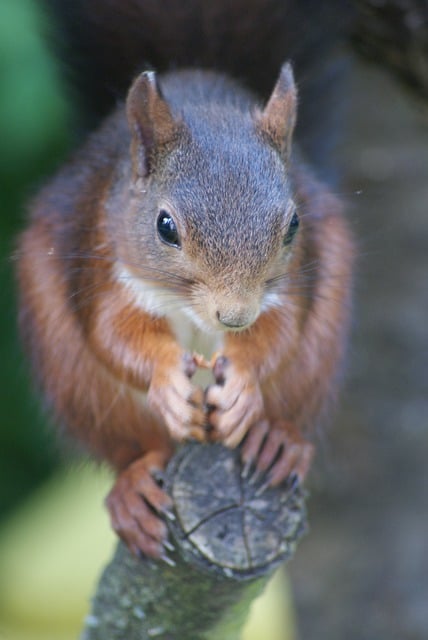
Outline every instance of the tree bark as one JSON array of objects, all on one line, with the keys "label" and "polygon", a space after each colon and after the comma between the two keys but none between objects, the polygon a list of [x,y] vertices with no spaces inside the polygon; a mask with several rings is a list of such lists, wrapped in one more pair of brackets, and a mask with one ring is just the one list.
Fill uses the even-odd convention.
[{"label": "tree bark", "polygon": [[204,445],[188,443],[176,453],[166,472],[165,487],[174,500],[174,520],[169,520],[170,540],[174,547],[166,561],[138,560],[120,542],[113,559],[102,575],[81,640],[138,640],[154,638],[165,640],[237,640],[246,619],[251,602],[263,589],[273,571],[293,554],[298,540],[306,529],[306,515],[303,491],[297,486],[290,485],[276,489],[263,489],[263,478],[243,477],[239,452],[227,449],[220,445]]}]

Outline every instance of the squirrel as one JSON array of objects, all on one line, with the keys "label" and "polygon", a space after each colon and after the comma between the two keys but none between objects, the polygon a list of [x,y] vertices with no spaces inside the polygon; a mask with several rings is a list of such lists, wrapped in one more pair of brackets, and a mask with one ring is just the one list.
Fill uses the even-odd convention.
[{"label": "squirrel", "polygon": [[[161,4],[136,0],[124,2],[98,2],[74,3],[63,13],[79,11],[79,37],[97,45],[110,39],[112,51],[105,51],[104,77],[96,79],[101,89],[102,123],[32,201],[28,223],[18,241],[19,320],[23,343],[45,401],[56,422],[98,460],[107,462],[116,472],[116,481],[106,500],[113,528],[134,554],[165,558],[168,545],[165,521],[173,503],[157,480],[178,443],[190,438],[240,448],[245,473],[253,467],[272,486],[305,480],[315,451],[311,436],[339,386],[349,330],[354,245],[340,200],[314,174],[293,141],[297,112],[297,90],[291,63],[276,60],[289,54],[284,24],[277,18],[297,3],[266,0],[232,4],[191,0],[188,14],[177,0]],[[245,73],[245,54],[228,62],[227,43],[236,49],[264,29],[254,45],[260,48],[258,60],[266,59],[266,77],[278,76],[265,99],[266,80],[258,64],[252,76],[250,54]],[[103,108],[115,99],[107,96],[109,60],[118,88],[130,84],[123,102],[104,118]],[[210,384],[198,383],[198,372],[204,368],[212,372]],[[271,15],[281,27],[274,42],[269,36]],[[142,66],[150,56],[161,72]],[[170,58],[170,69],[160,55],[163,45]],[[209,24],[210,38],[204,44],[203,26]],[[188,30],[178,29],[182,10]],[[223,21],[206,20],[215,12]],[[150,45],[159,35],[158,50]],[[63,11],[66,3],[52,2]],[[140,24],[144,39],[137,41]],[[121,45],[130,55],[119,55]],[[267,56],[276,47],[278,56]],[[123,59],[123,78],[118,69]]]}]

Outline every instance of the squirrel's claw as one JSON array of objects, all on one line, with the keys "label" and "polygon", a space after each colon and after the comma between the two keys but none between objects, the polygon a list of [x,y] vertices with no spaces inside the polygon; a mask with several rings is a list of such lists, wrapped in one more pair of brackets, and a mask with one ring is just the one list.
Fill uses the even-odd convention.
[{"label": "squirrel's claw", "polygon": [[138,557],[144,555],[156,558],[162,557],[166,546],[167,530],[166,525],[157,514],[165,511],[172,507],[172,500],[157,484],[152,475],[153,468],[165,465],[164,456],[158,452],[152,452],[137,460],[119,474],[113,487],[106,499],[106,505],[109,511],[112,526],[115,531],[127,545],[131,552]]},{"label": "squirrel's claw", "polygon": [[305,478],[309,470],[314,454],[314,446],[303,438],[291,423],[285,421],[277,422],[272,426],[265,420],[253,425],[242,447],[242,457],[245,469],[254,464],[257,475],[266,474],[266,484],[270,486],[277,486],[285,480],[292,478],[301,483]]},{"label": "squirrel's claw", "polygon": [[216,382],[207,389],[205,395],[205,403],[209,408],[208,421],[212,430],[212,439],[222,441],[226,446],[234,448],[242,441],[252,424],[259,419],[263,409],[263,400],[261,390],[255,375],[252,375],[251,371],[239,372],[227,358],[220,356],[215,363],[213,370]]},{"label": "squirrel's claw", "polygon": [[148,400],[150,407],[158,413],[166,424],[172,438],[177,441],[193,438],[201,441],[205,440],[205,432],[206,416],[203,404],[204,400],[204,391],[192,383],[191,378],[196,370],[196,364],[192,355],[184,353],[178,362],[162,369],[154,374],[148,393]]}]

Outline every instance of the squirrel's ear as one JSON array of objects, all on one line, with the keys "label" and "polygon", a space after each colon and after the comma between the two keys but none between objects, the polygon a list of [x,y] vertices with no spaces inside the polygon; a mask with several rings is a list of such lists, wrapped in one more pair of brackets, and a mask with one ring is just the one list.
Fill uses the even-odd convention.
[{"label": "squirrel's ear", "polygon": [[134,173],[135,177],[143,177],[150,174],[160,153],[176,139],[180,129],[180,123],[175,120],[166,101],[163,97],[157,81],[156,73],[152,71],[146,71],[137,77],[130,89],[127,97],[126,106],[127,119],[131,130],[131,153]]},{"label": "squirrel's ear", "polygon": [[292,136],[296,122],[297,110],[297,93],[291,64],[287,62],[282,66],[278,80],[264,110],[256,115],[256,125],[259,131],[268,138],[275,148],[279,150],[285,161],[288,161],[291,151]]}]

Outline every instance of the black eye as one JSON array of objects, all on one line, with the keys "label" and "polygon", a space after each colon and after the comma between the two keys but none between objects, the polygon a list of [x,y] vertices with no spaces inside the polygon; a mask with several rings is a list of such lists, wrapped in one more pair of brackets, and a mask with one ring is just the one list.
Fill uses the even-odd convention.
[{"label": "black eye", "polygon": [[161,210],[157,219],[157,228],[158,234],[161,240],[165,243],[169,245],[174,247],[179,248],[181,244],[177,228],[174,220],[170,214],[166,210]]},{"label": "black eye", "polygon": [[283,241],[284,246],[285,246],[289,245],[292,241],[298,229],[299,225],[299,218],[296,212],[295,210],[289,224],[289,226],[286,234]]}]

